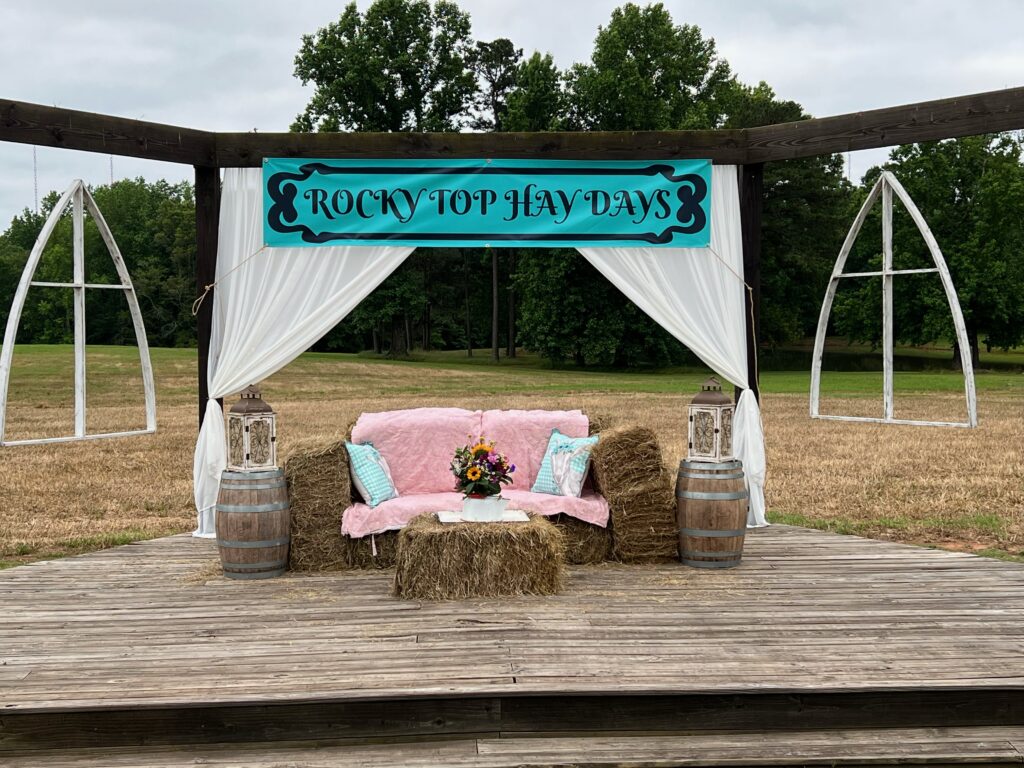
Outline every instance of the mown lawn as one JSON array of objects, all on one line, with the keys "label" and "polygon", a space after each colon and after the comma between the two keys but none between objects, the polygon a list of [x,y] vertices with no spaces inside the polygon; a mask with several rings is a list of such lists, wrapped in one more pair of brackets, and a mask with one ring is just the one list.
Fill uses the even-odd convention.
[{"label": "mown lawn", "polygon": [[[1020,452],[1024,374],[1004,367],[977,373],[982,428],[975,430],[906,427],[814,421],[807,418],[807,372],[765,371],[761,376],[769,461],[768,496],[772,520],[1016,559],[1024,554],[1024,469]],[[191,503],[191,462],[197,421],[194,350],[154,349],[152,355],[157,383],[159,432],[152,436],[47,446],[0,448],[0,566],[86,551],[132,540],[190,530],[195,525]],[[693,368],[626,373],[552,368],[530,355],[492,364],[488,350],[478,350],[472,359],[463,352],[433,353],[402,362],[362,355],[307,353],[264,384],[265,397],[278,409],[282,451],[294,439],[316,434],[339,434],[361,411],[443,404],[467,407],[581,407],[656,429],[670,465],[682,457],[686,404],[708,372]],[[72,352],[69,346],[19,346],[15,352],[6,438],[66,435],[72,427]],[[135,348],[90,347],[88,351],[89,429],[99,431],[139,428],[144,421],[138,360]],[[897,372],[897,416],[955,421],[964,417],[962,378],[951,371]],[[881,411],[880,372],[826,372],[823,378],[823,412],[874,415]]]}]

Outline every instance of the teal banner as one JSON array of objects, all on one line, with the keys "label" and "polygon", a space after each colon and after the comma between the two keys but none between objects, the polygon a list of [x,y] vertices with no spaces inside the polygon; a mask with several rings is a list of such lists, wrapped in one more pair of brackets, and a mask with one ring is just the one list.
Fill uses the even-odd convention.
[{"label": "teal banner", "polygon": [[710,237],[711,165],[709,160],[652,161],[454,160],[322,160],[274,158],[263,161],[264,245],[275,247],[334,245],[403,245],[445,247],[608,246],[707,247]]}]

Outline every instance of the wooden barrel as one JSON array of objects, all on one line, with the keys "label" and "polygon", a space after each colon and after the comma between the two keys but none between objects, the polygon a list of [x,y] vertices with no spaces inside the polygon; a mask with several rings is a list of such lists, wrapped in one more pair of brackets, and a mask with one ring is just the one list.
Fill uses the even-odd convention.
[{"label": "wooden barrel", "polygon": [[223,471],[216,510],[216,532],[218,546],[225,576],[232,579],[266,579],[281,575],[287,567],[290,515],[286,480],[282,469],[248,472]]},{"label": "wooden barrel", "polygon": [[741,461],[730,461],[717,463],[682,461],[679,468],[676,493],[681,561],[687,565],[700,568],[731,568],[740,564],[747,521],[748,493],[745,487]]}]

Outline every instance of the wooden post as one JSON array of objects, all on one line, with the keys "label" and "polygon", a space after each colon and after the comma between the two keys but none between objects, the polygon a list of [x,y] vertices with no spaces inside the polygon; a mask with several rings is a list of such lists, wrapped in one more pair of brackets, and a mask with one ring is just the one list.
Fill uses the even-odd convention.
[{"label": "wooden post", "polygon": [[747,296],[745,308],[747,339],[747,373],[751,391],[759,401],[760,397],[757,359],[760,334],[760,303],[761,291],[760,278],[761,228],[763,201],[763,163],[740,165],[739,189],[741,218],[744,280],[752,288],[752,310]]},{"label": "wooden post", "polygon": [[[196,254],[196,294],[201,296],[206,286],[215,282],[217,257],[220,198],[221,191],[219,169],[211,166],[195,166]],[[198,364],[198,417],[201,428],[208,398],[207,369],[213,317],[213,288],[200,305],[197,317]]]}]

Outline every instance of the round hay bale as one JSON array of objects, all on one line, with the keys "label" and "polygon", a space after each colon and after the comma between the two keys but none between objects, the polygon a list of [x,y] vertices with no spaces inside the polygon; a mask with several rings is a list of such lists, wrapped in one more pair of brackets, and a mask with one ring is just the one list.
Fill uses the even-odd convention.
[{"label": "round hay bale", "polygon": [[525,523],[473,523],[441,524],[433,513],[416,517],[399,534],[393,595],[408,599],[441,600],[518,595],[555,595],[562,587],[564,573],[562,533],[544,518],[535,516]]},{"label": "round hay bale", "polygon": [[577,565],[601,563],[612,558],[612,533],[610,525],[604,528],[582,521],[565,514],[561,514],[548,519],[562,532],[565,549],[565,560],[567,564]]}]

